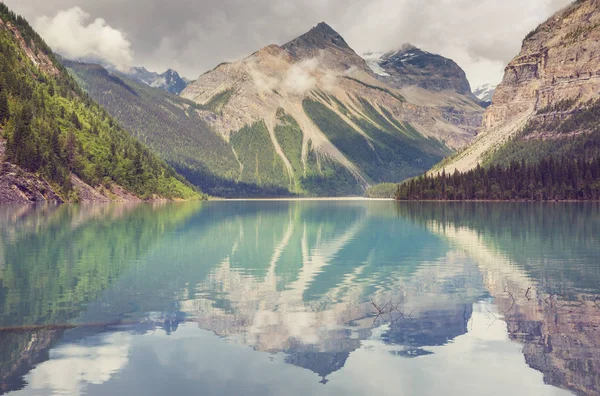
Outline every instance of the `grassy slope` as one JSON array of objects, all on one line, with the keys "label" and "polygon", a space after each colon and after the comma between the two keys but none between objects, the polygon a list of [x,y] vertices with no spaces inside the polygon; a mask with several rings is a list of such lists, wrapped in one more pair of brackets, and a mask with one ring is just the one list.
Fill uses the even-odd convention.
[{"label": "grassy slope", "polygon": [[[358,97],[357,102],[369,119],[353,117],[353,121],[369,136],[369,140],[357,132],[340,117],[321,103],[311,100],[305,100],[303,104],[305,111],[336,147],[363,170],[370,179],[377,182],[397,182],[417,175],[428,169],[450,151],[440,143],[426,138],[420,135],[409,125],[397,125],[388,121],[366,100]],[[339,111],[344,112],[344,108],[338,104]]]},{"label": "grassy slope", "polygon": [[265,124],[261,122],[243,128],[231,136],[231,142],[239,160],[243,165],[243,169],[240,181],[259,185],[270,186],[275,186],[286,188],[291,183],[283,161],[276,152]]}]

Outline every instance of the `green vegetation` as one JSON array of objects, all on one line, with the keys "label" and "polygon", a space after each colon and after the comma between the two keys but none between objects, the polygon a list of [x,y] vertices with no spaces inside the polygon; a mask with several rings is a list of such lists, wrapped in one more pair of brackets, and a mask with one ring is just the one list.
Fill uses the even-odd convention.
[{"label": "green vegetation", "polygon": [[239,160],[243,166],[240,181],[254,184],[262,186],[287,188],[290,184],[290,179],[282,159],[276,152],[267,128],[264,122],[259,122],[250,126],[246,126],[232,135],[231,142]]},{"label": "green vegetation", "polygon": [[309,141],[307,160],[307,170],[305,175],[301,179],[302,188],[306,191],[315,196],[353,196],[362,194],[362,191],[354,175],[346,168],[337,162],[332,160],[325,155],[316,151]]},{"label": "green vegetation", "polygon": [[[586,104],[581,108],[573,110],[566,118],[557,117],[547,121],[543,119],[537,118],[531,119],[522,132],[497,150],[489,152],[484,160],[484,166],[493,165],[507,166],[514,161],[520,162],[524,161],[529,164],[534,164],[551,156],[557,159],[563,157],[580,158],[594,158],[600,155],[600,99]],[[569,101],[562,101],[552,107],[559,110],[572,107]],[[548,134],[547,138],[541,139],[531,136],[537,133]]]},{"label": "green vegetation", "polygon": [[[403,184],[399,187],[397,198],[413,200],[417,199],[486,200],[600,200],[600,171],[598,167],[600,160],[600,100],[591,101],[580,106],[576,106],[578,99],[572,98],[563,100],[539,110],[538,115],[557,113],[550,117],[536,117],[530,120],[521,132],[501,147],[487,153],[482,166],[465,173],[456,173],[450,176],[442,175],[437,177],[423,176]],[[441,170],[444,161],[435,168]]]},{"label": "green vegetation", "polygon": [[[286,157],[289,161],[296,176],[304,175],[304,168],[302,162],[302,157],[303,133],[299,126],[294,118],[286,114],[283,109],[277,109],[277,118],[278,122],[275,128],[275,136]],[[296,180],[296,185],[293,189],[297,192],[300,192]]]},{"label": "green vegetation", "polygon": [[362,168],[363,166],[369,168],[380,163],[379,158],[367,139],[345,122],[342,118],[319,102],[306,99],[302,104],[306,113],[319,128],[338,149]]},{"label": "green vegetation", "polygon": [[331,160],[322,154],[316,152],[310,141],[307,150],[306,171],[302,162],[302,155],[303,133],[294,118],[286,114],[283,109],[279,109],[277,113],[278,124],[275,129],[275,135],[286,157],[290,162],[295,174],[295,192],[312,196],[344,196],[359,195],[361,192],[355,177],[343,166]]},{"label": "green vegetation", "polygon": [[418,133],[409,125],[399,127],[389,122],[367,101],[361,98],[357,98],[358,104],[362,106],[364,112],[368,119],[354,117],[350,118],[368,137],[364,136],[347,123],[339,116],[321,103],[307,99],[303,103],[304,110],[335,146],[359,167],[372,180],[380,182],[395,182],[415,176],[427,170],[450,151],[438,141],[427,139]]},{"label": "green vegetation", "polygon": [[100,66],[76,62],[64,61],[70,71],[79,78],[85,90],[119,121],[133,136],[142,141],[189,181],[212,196],[234,196],[238,193],[251,193],[257,186],[240,186],[235,181],[240,175],[240,166],[229,143],[210,128],[195,110],[196,104],[160,89],[136,83],[126,78],[112,75]]},{"label": "green vegetation", "polygon": [[228,89],[214,95],[210,98],[208,102],[203,105],[200,105],[199,107],[212,111],[218,114],[221,114],[222,109],[229,101],[232,96],[236,91],[233,89]]},{"label": "green vegetation", "polygon": [[[77,193],[71,184],[70,173],[74,173],[91,186],[118,184],[142,198],[149,198],[155,194],[169,198],[194,198],[200,196],[185,180],[136,140],[131,137],[99,106],[80,88],[63,66],[58,63],[49,48],[24,19],[11,12],[4,4],[0,4],[0,17],[5,24],[0,27],[0,119],[4,126],[4,136],[9,160],[48,180],[65,199],[78,200]],[[24,40],[22,44],[8,27],[9,23],[17,28]],[[37,65],[30,59],[37,56]]]},{"label": "green vegetation", "polygon": [[556,159],[550,157],[534,164],[529,165],[524,162],[512,162],[507,168],[496,165],[485,168],[479,166],[475,169],[464,173],[456,172],[450,176],[443,173],[437,176],[431,176],[425,175],[411,180],[399,185],[395,195],[397,200],[529,200],[533,201],[560,200],[600,200],[600,156],[590,161],[582,157],[575,159],[569,156]]},{"label": "green vegetation", "polygon": [[372,198],[390,198],[394,197],[398,187],[397,183],[382,183],[375,185],[368,188],[365,193],[365,197]]}]

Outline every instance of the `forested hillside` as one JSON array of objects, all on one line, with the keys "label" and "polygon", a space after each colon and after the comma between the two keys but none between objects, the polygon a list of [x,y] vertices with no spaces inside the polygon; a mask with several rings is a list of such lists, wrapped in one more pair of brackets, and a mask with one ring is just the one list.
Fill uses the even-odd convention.
[{"label": "forested hillside", "polygon": [[[64,64],[73,74],[82,87],[135,137],[147,145],[164,160],[192,183],[210,195],[226,197],[290,195],[286,189],[269,186],[272,182],[266,169],[261,169],[261,174],[254,178],[242,176],[243,170],[234,152],[234,146],[212,130],[196,111],[200,108],[210,108],[218,112],[219,99],[203,106],[169,93],[164,90],[135,82],[124,76],[109,72],[99,65],[63,60]],[[260,133],[254,137],[260,142]],[[237,148],[242,152],[247,146]],[[269,146],[260,148],[266,150]]]},{"label": "forested hillside", "polygon": [[493,165],[485,168],[480,166],[473,170],[462,173],[458,171],[451,175],[442,174],[434,177],[426,175],[408,181],[398,186],[395,194],[396,200],[518,200],[541,201],[584,200],[600,200],[600,155],[592,160],[581,154],[575,160],[572,156],[553,157],[529,164],[524,161],[512,161],[509,166]]},{"label": "forested hillside", "polygon": [[199,196],[193,187],[136,139],[129,136],[110,115],[92,100],[78,85],[63,66],[57,61],[51,50],[23,18],[15,14],[0,2],[0,124],[4,141],[0,143],[6,147],[5,160],[46,180],[62,200],[76,201],[80,199],[78,191],[73,182],[73,174],[110,198],[113,184],[141,198],[150,198],[158,196],[168,198],[191,198]]}]

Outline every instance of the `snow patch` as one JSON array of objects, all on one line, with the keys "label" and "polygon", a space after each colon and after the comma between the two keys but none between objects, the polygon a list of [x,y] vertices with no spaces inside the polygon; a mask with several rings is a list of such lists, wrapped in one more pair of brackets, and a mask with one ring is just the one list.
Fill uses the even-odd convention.
[{"label": "snow patch", "polygon": [[473,90],[473,94],[478,98],[483,101],[487,102],[491,101],[496,88],[496,86],[492,84],[485,84],[480,86]]},{"label": "snow patch", "polygon": [[381,59],[385,53],[381,52],[379,53],[365,53],[361,56],[366,62],[370,69],[376,74],[382,76],[390,76],[380,65]]}]

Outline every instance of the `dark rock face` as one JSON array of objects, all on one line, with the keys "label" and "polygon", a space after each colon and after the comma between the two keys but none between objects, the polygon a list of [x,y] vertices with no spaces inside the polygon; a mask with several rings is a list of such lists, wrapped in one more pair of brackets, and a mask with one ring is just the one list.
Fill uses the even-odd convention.
[{"label": "dark rock face", "polygon": [[165,88],[167,91],[177,95],[187,86],[187,82],[183,79],[181,77],[177,72],[169,68],[166,72],[161,75],[165,80]]},{"label": "dark rock face", "polygon": [[188,84],[175,70],[169,69],[165,72],[161,74],[149,71],[143,67],[134,67],[129,72],[125,73],[113,69],[109,69],[114,73],[115,72],[123,75],[128,78],[140,83],[153,87],[162,89],[168,92],[178,95]]},{"label": "dark rock face", "polygon": [[452,60],[439,55],[430,53],[422,50],[409,44],[405,44],[399,51],[385,53],[379,61],[379,65],[389,76],[378,75],[378,78],[394,88],[401,88],[407,86],[416,85],[428,90],[439,92],[439,91],[450,90],[463,94],[471,94],[471,87],[462,68]]},{"label": "dark rock face", "polygon": [[320,22],[316,27],[314,27],[308,32],[302,35],[282,46],[285,49],[293,56],[301,58],[304,51],[318,49],[324,49],[333,46],[343,50],[348,50],[352,51],[341,35],[339,34],[324,22]]},{"label": "dark rock face", "polygon": [[359,56],[346,42],[343,37],[323,21],[308,32],[285,44],[281,48],[288,52],[291,57],[298,61],[323,56],[322,63],[328,67],[343,70],[347,70],[353,67],[364,71],[370,74],[372,73],[364,59]]}]

